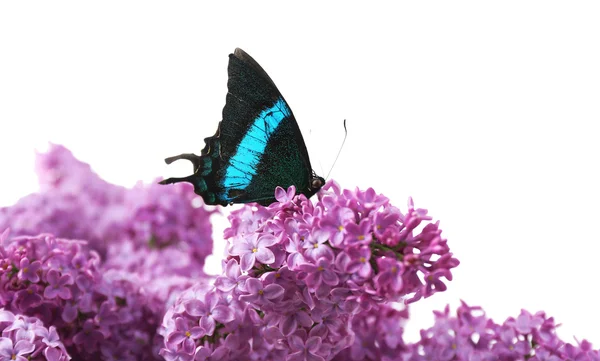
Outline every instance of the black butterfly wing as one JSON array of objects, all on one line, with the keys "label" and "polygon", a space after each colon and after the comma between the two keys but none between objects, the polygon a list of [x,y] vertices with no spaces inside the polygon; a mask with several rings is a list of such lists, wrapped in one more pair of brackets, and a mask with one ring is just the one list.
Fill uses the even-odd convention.
[{"label": "black butterfly wing", "polygon": [[187,159],[193,162],[195,173],[188,177],[167,179],[161,183],[171,183],[186,181],[194,184],[195,192],[201,195],[207,204],[222,204],[256,202],[267,205],[274,201],[274,190],[276,186],[288,187],[295,184],[298,193],[303,193],[309,197],[318,191],[324,180],[313,174],[305,144],[295,119],[291,110],[271,79],[257,62],[241,49],[237,49],[230,56],[228,71],[228,92],[221,122],[215,135],[205,139],[206,145],[200,157],[190,154],[185,154],[167,159],[168,163],[177,159]]},{"label": "black butterfly wing", "polygon": [[218,173],[223,190],[222,197],[227,198],[234,202],[257,202],[266,204],[272,202],[275,187],[295,185],[299,193],[310,190],[310,180],[312,176],[312,170],[304,141],[291,109],[273,82],[259,64],[241,49],[237,49],[230,56],[228,71],[229,77],[226,104],[223,110],[223,120],[220,125],[221,158],[226,164]]}]

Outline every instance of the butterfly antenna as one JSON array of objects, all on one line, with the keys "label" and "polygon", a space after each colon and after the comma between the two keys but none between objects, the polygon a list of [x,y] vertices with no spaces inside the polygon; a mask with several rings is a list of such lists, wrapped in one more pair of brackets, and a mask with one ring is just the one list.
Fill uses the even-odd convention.
[{"label": "butterfly antenna", "polygon": [[344,126],[345,134],[344,138],[338,152],[333,164],[330,170],[325,179],[329,179],[329,177],[340,155],[346,140],[347,136],[347,130],[346,123],[346,119],[344,119],[343,126]]}]

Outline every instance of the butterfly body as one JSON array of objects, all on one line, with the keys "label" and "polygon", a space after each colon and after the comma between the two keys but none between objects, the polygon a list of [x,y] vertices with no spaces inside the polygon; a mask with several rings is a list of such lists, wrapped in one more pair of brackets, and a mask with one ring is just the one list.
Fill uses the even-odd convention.
[{"label": "butterfly body", "polygon": [[239,48],[230,57],[228,72],[228,92],[223,113],[223,117],[214,136],[205,139],[206,144],[200,156],[193,154],[184,154],[166,159],[167,164],[179,159],[188,159],[194,164],[194,174],[183,178],[169,178],[160,183],[165,184],[185,181],[193,184],[196,193],[202,196],[206,204],[219,205],[254,202],[267,205],[274,201],[274,191],[277,186],[286,188],[294,184],[297,191],[309,197],[316,193],[324,183],[324,179],[313,174],[305,144],[293,114],[287,103],[270,78],[257,62]]}]

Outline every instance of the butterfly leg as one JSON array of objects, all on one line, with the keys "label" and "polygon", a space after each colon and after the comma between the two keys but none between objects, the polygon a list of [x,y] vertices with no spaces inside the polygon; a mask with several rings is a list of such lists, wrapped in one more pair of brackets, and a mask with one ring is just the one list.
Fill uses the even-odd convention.
[{"label": "butterfly leg", "polygon": [[165,161],[168,165],[175,161],[180,159],[184,159],[188,160],[192,162],[194,168],[194,172],[196,172],[199,168],[202,163],[201,162],[201,157],[196,155],[192,153],[186,153],[175,156],[166,158]]},{"label": "butterfly leg", "polygon": [[163,180],[158,183],[161,184],[165,185],[166,184],[170,184],[182,182],[188,182],[194,184],[194,175],[189,175],[191,176],[183,177],[174,177],[166,179]]}]

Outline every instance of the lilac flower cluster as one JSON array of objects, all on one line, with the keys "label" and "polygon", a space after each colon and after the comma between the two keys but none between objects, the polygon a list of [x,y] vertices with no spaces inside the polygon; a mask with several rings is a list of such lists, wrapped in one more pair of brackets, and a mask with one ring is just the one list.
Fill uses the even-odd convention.
[{"label": "lilac flower cluster", "polygon": [[[24,198],[12,207],[0,208],[0,230],[9,227],[14,238],[9,240],[7,228],[0,250],[0,307],[25,316],[36,316],[46,326],[54,326],[70,355],[76,359],[129,360],[145,360],[157,358],[159,348],[164,342],[156,330],[165,311],[178,294],[206,276],[202,270],[205,257],[212,252],[210,215],[214,213],[205,209],[189,185],[164,186],[139,184],[131,189],[112,185],[99,178],[88,165],[79,161],[64,147],[53,145],[48,153],[38,155],[36,165],[42,191]],[[85,242],[55,237],[46,231]]]},{"label": "lilac flower cluster", "polygon": [[134,274],[101,268],[98,255],[93,251],[88,250],[84,241],[66,240],[43,234],[35,237],[20,236],[10,240],[4,240],[0,250],[0,307],[14,313],[38,318],[43,324],[54,326],[70,355],[76,359],[93,359],[102,356],[106,359],[139,359],[150,359],[158,352],[151,347],[158,342],[156,332],[164,306],[161,300],[155,299],[141,288]]},{"label": "lilac flower cluster", "polygon": [[498,326],[477,307],[461,306],[454,317],[448,310],[436,313],[436,325],[421,332],[421,341],[409,345],[402,340],[403,327],[409,316],[406,305],[445,290],[453,268],[458,265],[438,227],[424,209],[415,209],[411,199],[406,212],[402,212],[373,190],[343,190],[331,181],[318,194],[317,202],[295,195],[294,188],[275,190],[277,202],[268,207],[249,204],[230,214],[231,227],[226,230],[227,252],[222,274],[212,278],[203,273],[204,258],[212,252],[210,211],[206,210],[189,185],[139,185],[128,189],[106,183],[62,146],[52,146],[49,153],[37,156],[41,192],[21,199],[15,206],[0,208],[0,360],[153,360],[312,361],[533,360],[600,360],[600,353],[585,340],[574,345],[562,341],[555,335],[556,323],[542,312],[531,314],[526,311]]},{"label": "lilac flower cluster", "polygon": [[[488,360],[515,361],[519,360],[540,361],[558,361],[562,360],[595,361],[600,360],[600,351],[592,349],[591,344],[584,340],[575,345],[560,340],[555,333],[557,325],[552,317],[547,317],[544,312],[532,314],[523,309],[517,318],[508,318],[503,324],[498,324],[487,318],[481,307],[470,307],[463,301],[455,316],[450,316],[449,306],[442,312],[435,312],[436,319],[433,327],[421,331],[421,340],[410,346],[406,353],[390,360],[415,361],[433,360],[437,361],[454,360]],[[363,360],[380,360],[375,358],[366,358]]]},{"label": "lilac flower cluster", "polygon": [[[446,289],[441,277],[451,280],[451,271],[459,262],[453,258],[437,224],[431,222],[425,210],[415,208],[410,200],[407,214],[390,205],[386,197],[376,194],[373,189],[342,192],[337,184],[329,182],[319,194],[319,201],[314,204],[302,195],[294,198],[295,188],[275,190],[277,202],[268,207],[247,206],[230,214],[232,227],[226,230],[229,257],[224,264],[224,274],[217,277],[213,287],[204,287],[192,297],[181,297],[163,320],[165,344],[162,354],[167,360],[205,359],[225,355],[232,360],[331,360],[341,351],[353,344],[354,334],[352,323],[354,316],[363,312],[393,312],[380,305],[384,302],[399,301],[407,296],[410,303]],[[384,353],[402,349],[402,342],[397,340],[382,348]]]},{"label": "lilac flower cluster", "polygon": [[70,151],[61,146],[52,145],[47,153],[38,154],[36,164],[41,191],[23,198],[13,206],[0,208],[0,229],[11,228],[12,235],[34,235],[43,232],[64,238],[86,240],[103,257],[108,247],[126,241],[133,242],[136,248],[158,248],[175,247],[190,254],[191,259],[198,263],[197,268],[201,269],[205,258],[212,253],[212,229],[209,216],[215,211],[208,211],[202,205],[201,199],[195,195],[191,186],[183,184],[166,187],[157,184],[147,185],[139,184],[131,190],[105,182],[86,164],[75,159]]},{"label": "lilac flower cluster", "polygon": [[368,310],[362,311],[353,317],[351,326],[355,336],[353,344],[336,355],[333,361],[364,360],[393,360],[404,354],[408,350],[408,346],[404,343],[403,338],[404,325],[408,319],[408,308],[396,305],[400,310],[389,304],[381,304]]},{"label": "lilac flower cluster", "polygon": [[66,350],[54,326],[46,327],[37,317],[29,317],[18,314],[16,315],[9,311],[0,308],[0,331],[2,335],[0,338],[0,360],[33,361],[39,360],[58,361],[66,361],[71,359]]}]

